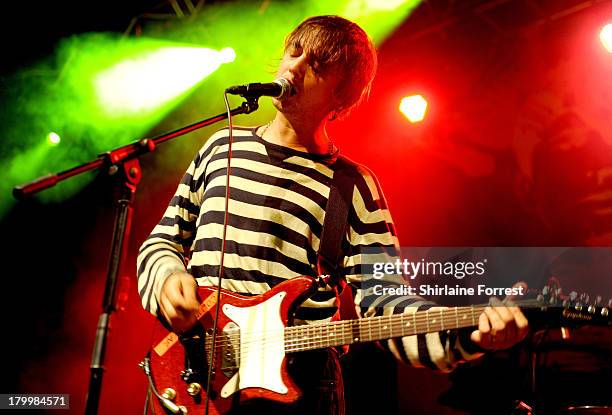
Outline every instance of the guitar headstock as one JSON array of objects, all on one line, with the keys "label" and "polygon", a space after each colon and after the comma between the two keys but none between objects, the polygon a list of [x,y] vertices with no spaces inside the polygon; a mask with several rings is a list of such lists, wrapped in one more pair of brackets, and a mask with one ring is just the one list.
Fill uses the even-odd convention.
[{"label": "guitar headstock", "polygon": [[610,314],[612,307],[612,299],[608,299],[606,303],[601,296],[596,296],[592,298],[586,293],[579,294],[574,290],[568,294],[564,294],[557,278],[551,278],[546,286],[537,294],[535,307],[527,311],[531,321],[534,319],[547,325],[562,326],[596,325],[601,326],[608,326],[612,327],[612,320]]}]

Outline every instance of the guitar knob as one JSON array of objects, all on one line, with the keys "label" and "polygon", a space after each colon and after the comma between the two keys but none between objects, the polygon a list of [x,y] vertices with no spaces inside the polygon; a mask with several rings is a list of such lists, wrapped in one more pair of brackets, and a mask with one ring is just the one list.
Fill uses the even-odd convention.
[{"label": "guitar knob", "polygon": [[190,383],[187,388],[187,393],[191,396],[195,396],[201,393],[202,388],[200,384],[193,382],[195,383]]},{"label": "guitar knob", "polygon": [[190,368],[188,369],[183,370],[180,372],[180,376],[183,381],[188,382],[194,374],[193,369]]},{"label": "guitar knob", "polygon": [[167,388],[163,390],[162,397],[171,401],[172,401],[176,398],[176,394],[177,395],[175,390],[171,388]]},{"label": "guitar knob", "polygon": [[601,313],[601,314],[603,317],[607,317],[609,312],[608,313],[608,309],[606,308],[602,308]]},{"label": "guitar knob", "polygon": [[591,305],[588,306],[588,311],[590,314],[594,314],[596,310],[595,306]]}]

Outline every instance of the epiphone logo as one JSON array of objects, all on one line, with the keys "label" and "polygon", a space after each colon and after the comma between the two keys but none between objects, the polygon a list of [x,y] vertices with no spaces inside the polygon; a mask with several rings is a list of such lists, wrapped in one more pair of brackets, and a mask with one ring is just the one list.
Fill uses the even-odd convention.
[{"label": "epiphone logo", "polygon": [[562,313],[562,316],[568,318],[573,319],[592,320],[592,315],[565,309]]}]

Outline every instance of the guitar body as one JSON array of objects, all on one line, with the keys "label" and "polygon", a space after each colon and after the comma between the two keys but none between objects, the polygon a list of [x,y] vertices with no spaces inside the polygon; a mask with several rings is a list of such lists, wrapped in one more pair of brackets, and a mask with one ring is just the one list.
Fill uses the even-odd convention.
[{"label": "guitar body", "polygon": [[[198,293],[202,302],[196,315],[198,322],[193,329],[179,337],[159,321],[155,329],[152,349],[142,365],[158,397],[153,399],[155,414],[201,414],[205,412],[208,362],[212,361],[213,368],[209,398],[209,415],[222,415],[231,411],[233,405],[257,398],[285,404],[296,402],[301,393],[288,374],[286,354],[290,353],[475,326],[487,305],[445,308],[441,307],[415,312],[334,321],[310,325],[289,327],[296,308],[317,290],[315,278],[300,276],[284,282],[262,295],[247,297],[221,289],[216,339],[213,348],[212,337],[217,301],[217,289],[212,287],[200,287]],[[540,319],[547,326],[600,325],[612,327],[609,308],[599,304],[571,303],[572,298],[561,296],[557,285],[546,287],[535,299],[516,302],[529,314],[530,324]]]},{"label": "guitar body", "polygon": [[[316,282],[312,277],[302,276],[284,282],[262,295],[249,297],[222,290],[220,304],[210,397],[209,414],[224,414],[230,411],[233,404],[256,398],[260,398],[290,404],[299,398],[300,392],[287,373],[284,337],[284,328],[291,323],[291,317],[298,306],[316,290]],[[178,406],[183,406],[188,413],[204,413],[208,368],[206,364],[210,356],[217,293],[215,287],[199,287],[199,295],[202,303],[196,328],[180,338],[159,322],[154,329],[153,348],[150,354],[150,369],[157,391]],[[153,398],[156,414],[167,414],[160,400]]]}]

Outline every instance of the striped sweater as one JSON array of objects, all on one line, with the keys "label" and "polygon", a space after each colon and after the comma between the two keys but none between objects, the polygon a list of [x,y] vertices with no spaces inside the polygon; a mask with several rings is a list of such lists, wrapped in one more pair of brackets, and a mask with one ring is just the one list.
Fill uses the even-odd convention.
[{"label": "striped sweater", "polygon": [[[238,293],[253,295],[263,293],[284,280],[301,275],[317,276],[317,254],[334,167],[335,156],[310,154],[270,143],[256,135],[256,128],[235,127],[231,166],[229,215],[222,287]],[[185,269],[194,276],[199,285],[216,285],[222,236],[228,143],[228,129],[223,129],[214,134],[200,150],[184,175],[162,219],[142,245],[138,257],[138,289],[145,309],[156,315],[161,287],[171,272]],[[340,272],[355,289],[355,301],[358,305],[362,297],[360,285],[364,278],[361,249],[379,247],[386,256],[400,250],[392,220],[380,187],[373,173],[359,165],[359,174],[353,192],[352,205],[349,211],[349,226],[343,242],[344,256]],[[426,366],[443,371],[452,369],[458,362],[479,356],[469,338],[469,332],[460,330],[391,339],[380,343],[402,361],[417,366]],[[329,320],[338,307],[333,289],[326,287],[304,302],[297,310],[296,321],[303,323]],[[428,309],[434,305],[417,296],[394,299],[392,303],[377,302],[367,308],[355,307],[361,317]]]}]

